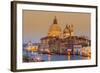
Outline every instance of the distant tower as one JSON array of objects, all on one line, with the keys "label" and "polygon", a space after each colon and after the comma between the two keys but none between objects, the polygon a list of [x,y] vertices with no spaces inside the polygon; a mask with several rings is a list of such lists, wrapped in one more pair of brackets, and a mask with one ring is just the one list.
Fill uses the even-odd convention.
[{"label": "distant tower", "polygon": [[63,31],[63,37],[66,38],[74,35],[73,32],[73,25],[66,25],[65,29]]},{"label": "distant tower", "polygon": [[59,37],[61,34],[61,29],[59,25],[58,24],[56,17],[55,17],[53,21],[53,23],[50,27],[48,32],[48,36],[55,37]]}]

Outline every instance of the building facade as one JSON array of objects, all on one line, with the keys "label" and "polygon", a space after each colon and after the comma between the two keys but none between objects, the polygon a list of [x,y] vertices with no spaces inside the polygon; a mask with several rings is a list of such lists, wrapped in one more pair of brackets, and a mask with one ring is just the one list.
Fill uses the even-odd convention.
[{"label": "building facade", "polygon": [[48,32],[47,36],[41,38],[41,43],[39,47],[39,51],[44,53],[48,53],[63,54],[67,54],[68,50],[69,52],[70,50],[71,54],[76,54],[77,53],[78,55],[78,50],[79,52],[82,47],[90,46],[90,40],[86,39],[85,37],[75,36],[74,34],[73,25],[65,25],[67,26],[63,29],[65,30],[62,30],[57,21],[57,20],[56,16],[53,21],[53,23],[50,27],[48,31]]}]

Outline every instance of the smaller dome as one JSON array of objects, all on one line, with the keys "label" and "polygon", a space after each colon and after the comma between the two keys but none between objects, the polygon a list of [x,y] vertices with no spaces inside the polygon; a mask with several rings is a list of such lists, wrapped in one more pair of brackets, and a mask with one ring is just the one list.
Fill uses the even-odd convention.
[{"label": "smaller dome", "polygon": [[69,31],[73,32],[73,25],[66,25],[65,29],[64,29],[63,33],[68,33]]},{"label": "smaller dome", "polygon": [[66,25],[65,29],[63,31],[63,35],[66,39],[66,37],[73,36],[73,25]]},{"label": "smaller dome", "polygon": [[63,33],[69,33],[69,30],[67,29],[69,29],[67,24],[65,28],[63,31]]}]

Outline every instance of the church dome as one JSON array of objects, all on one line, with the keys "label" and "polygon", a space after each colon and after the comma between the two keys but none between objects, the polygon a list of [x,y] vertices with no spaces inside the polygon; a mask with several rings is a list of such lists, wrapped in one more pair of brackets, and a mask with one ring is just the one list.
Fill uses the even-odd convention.
[{"label": "church dome", "polygon": [[66,25],[65,29],[63,30],[63,34],[64,38],[71,36],[73,36],[73,25]]},{"label": "church dome", "polygon": [[65,30],[64,28],[63,33],[69,33],[69,30],[67,29],[69,29],[67,25],[66,24]]},{"label": "church dome", "polygon": [[50,27],[48,32],[48,36],[53,36],[57,37],[60,36],[61,31],[61,27],[58,25],[56,17],[55,18],[52,25]]}]

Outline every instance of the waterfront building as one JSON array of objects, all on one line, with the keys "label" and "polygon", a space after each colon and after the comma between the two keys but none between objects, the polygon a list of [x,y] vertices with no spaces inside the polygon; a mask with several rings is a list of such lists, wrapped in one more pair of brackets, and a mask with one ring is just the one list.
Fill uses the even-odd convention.
[{"label": "waterfront building", "polygon": [[74,29],[73,31],[74,28],[72,24],[70,25],[66,25],[64,29],[62,31],[60,26],[60,24],[59,26],[56,16],[53,21],[53,24],[51,24],[48,30],[48,32],[47,36],[42,37],[41,39],[40,48],[39,46],[39,51],[41,51],[46,53],[50,52],[48,53],[52,52],[51,53],[63,54],[67,54],[67,53],[70,49],[71,53],[72,54],[76,54],[77,52],[77,55],[79,51],[80,53],[80,49],[83,47],[91,46],[90,45],[90,40],[87,39],[87,38],[80,36],[75,36],[74,33]]},{"label": "waterfront building", "polygon": [[28,43],[26,49],[27,51],[32,52],[37,52],[39,48],[40,43],[32,43],[31,41],[29,42]]}]

